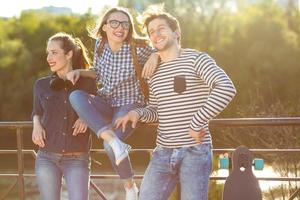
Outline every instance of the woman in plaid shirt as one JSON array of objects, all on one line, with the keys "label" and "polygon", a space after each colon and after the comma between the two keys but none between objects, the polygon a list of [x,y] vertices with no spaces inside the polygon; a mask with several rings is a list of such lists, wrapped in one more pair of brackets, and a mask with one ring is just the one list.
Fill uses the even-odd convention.
[{"label": "woman in plaid shirt", "polygon": [[134,131],[129,125],[124,133],[120,129],[114,130],[113,125],[114,121],[118,118],[125,115],[130,110],[143,106],[145,103],[145,98],[141,92],[141,83],[135,69],[134,63],[135,53],[138,64],[144,66],[151,54],[151,57],[148,62],[148,69],[154,69],[157,64],[158,58],[151,47],[144,40],[136,39],[133,24],[132,17],[126,9],[117,7],[109,10],[105,13],[94,34],[96,41],[94,55],[94,66],[88,70],[75,70],[67,74],[67,78],[74,83],[77,81],[80,76],[96,78],[97,83],[102,86],[98,91],[98,95],[94,96],[82,91],[76,91],[72,92],[69,98],[73,108],[75,109],[80,118],[84,120],[92,130],[96,133],[98,137],[104,139],[104,147],[110,159],[115,170],[123,181],[126,192],[126,200],[138,200],[138,189],[133,180],[133,172],[128,154],[130,146],[122,142]]}]

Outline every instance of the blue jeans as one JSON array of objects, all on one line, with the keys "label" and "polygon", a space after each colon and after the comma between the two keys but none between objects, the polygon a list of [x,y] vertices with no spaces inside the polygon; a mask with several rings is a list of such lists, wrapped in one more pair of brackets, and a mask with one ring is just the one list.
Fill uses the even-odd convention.
[{"label": "blue jeans", "polygon": [[211,144],[202,144],[190,147],[174,148],[166,148],[157,146],[153,153],[153,156],[146,170],[140,189],[140,200],[167,200],[176,185],[180,182],[181,190],[181,200],[208,200],[208,192],[209,176],[211,171],[212,159]]},{"label": "blue jeans", "polygon": [[[99,96],[91,95],[85,92],[78,90],[76,90],[71,93],[69,98],[72,106],[82,120],[84,120],[97,136],[100,137],[100,135],[104,130],[113,128],[114,121],[118,118],[123,116],[131,110],[143,106],[140,104],[131,104],[118,107],[111,107],[109,103]],[[126,158],[117,166],[115,163],[115,159],[114,154],[112,149],[108,143],[104,141],[103,145],[113,166],[115,170],[119,175],[121,179],[128,179],[133,177],[133,172],[129,156]],[[133,130],[129,124],[126,129],[123,133],[121,129],[113,130],[115,134],[119,139],[123,141],[132,134]]]},{"label": "blue jeans", "polygon": [[64,155],[43,151],[39,150],[37,156],[35,166],[35,171],[38,185],[41,197],[41,199],[46,200],[61,200],[61,193],[62,177],[64,176],[68,193],[68,200],[88,200],[89,185],[90,167],[90,156],[88,153],[84,153],[81,155]]}]

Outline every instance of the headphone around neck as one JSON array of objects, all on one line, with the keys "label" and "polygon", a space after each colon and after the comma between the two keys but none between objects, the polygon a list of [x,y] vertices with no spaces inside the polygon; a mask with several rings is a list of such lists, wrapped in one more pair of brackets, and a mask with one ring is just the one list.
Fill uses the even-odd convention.
[{"label": "headphone around neck", "polygon": [[51,77],[50,84],[50,88],[55,91],[57,91],[61,90],[65,88],[68,90],[72,89],[73,85],[71,81],[69,80],[65,80],[59,77],[58,76],[57,74],[53,74]]}]

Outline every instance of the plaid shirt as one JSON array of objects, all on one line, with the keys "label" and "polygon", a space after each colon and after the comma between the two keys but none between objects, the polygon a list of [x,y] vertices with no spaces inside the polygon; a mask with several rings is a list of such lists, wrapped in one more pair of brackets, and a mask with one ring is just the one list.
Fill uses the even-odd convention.
[{"label": "plaid shirt", "polygon": [[[94,63],[91,69],[96,72],[96,80],[102,87],[98,90],[98,94],[108,101],[112,107],[116,107],[129,104],[138,103],[144,103],[144,98],[141,92],[140,85],[137,77],[136,77],[130,49],[130,45],[128,43],[124,43],[119,51],[114,53],[110,49],[108,43],[106,43],[102,52],[102,56],[98,56],[97,51],[101,40],[97,40],[95,45],[94,58]],[[143,47],[137,47],[137,55],[139,64],[143,66],[151,54],[153,50],[153,48],[149,46]]]}]

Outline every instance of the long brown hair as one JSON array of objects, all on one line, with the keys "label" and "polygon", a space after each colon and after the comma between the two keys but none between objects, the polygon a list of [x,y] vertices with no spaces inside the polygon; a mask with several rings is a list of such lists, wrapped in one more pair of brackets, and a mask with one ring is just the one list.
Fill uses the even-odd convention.
[{"label": "long brown hair", "polygon": [[60,32],[55,34],[48,39],[47,43],[51,41],[58,41],[60,42],[60,46],[64,51],[65,55],[66,54],[70,51],[73,51],[72,61],[72,65],[73,69],[86,69],[90,67],[90,60],[88,56],[86,47],[83,44],[79,38],[75,38],[69,34],[62,32]]},{"label": "long brown hair", "polygon": [[91,31],[90,35],[95,39],[101,38],[103,40],[107,40],[107,37],[105,31],[102,30],[102,27],[106,24],[108,19],[112,13],[119,12],[123,13],[124,14],[128,17],[130,25],[129,31],[127,36],[125,40],[126,42],[130,42],[132,39],[132,38],[136,37],[136,32],[134,28],[133,20],[132,16],[126,8],[120,7],[115,7],[106,11],[102,17],[98,19],[100,19],[93,30]]},{"label": "long brown hair", "polygon": [[123,13],[124,14],[128,17],[130,25],[129,31],[127,36],[125,40],[127,43],[131,44],[134,42],[136,46],[144,46],[150,43],[149,42],[149,41],[144,38],[137,35],[134,27],[133,18],[132,16],[126,8],[122,7],[115,7],[106,11],[103,16],[99,18],[98,22],[95,27],[91,30],[89,32],[91,37],[95,39],[97,39],[101,38],[101,42],[97,50],[97,55],[101,55],[104,45],[107,41],[107,39],[106,32],[102,30],[102,27],[106,24],[108,19],[112,13],[119,12]]}]

